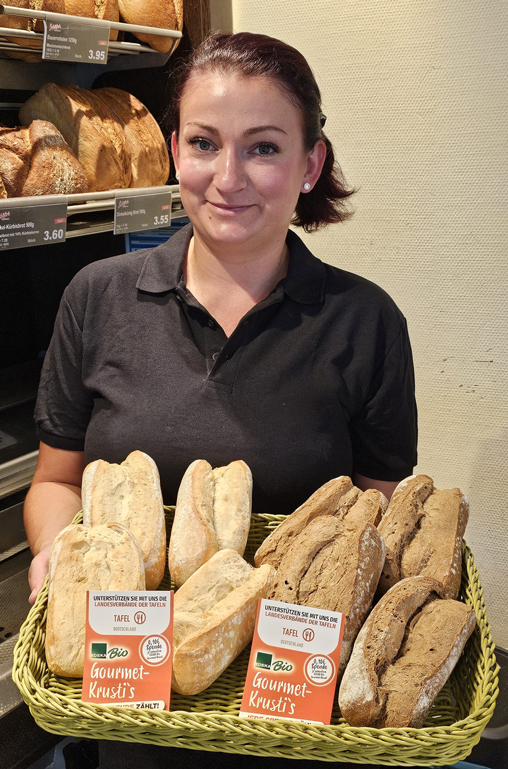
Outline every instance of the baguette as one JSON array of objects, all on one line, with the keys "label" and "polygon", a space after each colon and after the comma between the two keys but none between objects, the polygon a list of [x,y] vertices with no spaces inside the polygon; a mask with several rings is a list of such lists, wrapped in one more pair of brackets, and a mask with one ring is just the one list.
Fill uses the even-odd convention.
[{"label": "baguette", "polygon": [[340,476],[321,486],[309,499],[290,515],[266,538],[257,551],[254,558],[256,566],[269,562],[277,569],[294,539],[300,535],[307,525],[316,518],[322,516],[332,516],[338,520],[350,519],[360,525],[368,522],[377,525],[388,505],[386,498],[382,493],[376,490],[369,490],[363,493],[354,485],[348,476]]},{"label": "baguette", "polygon": [[247,564],[235,550],[223,549],[216,553],[199,569],[195,572],[175,594],[173,643],[174,647],[172,688],[177,692],[187,695],[197,694],[210,686],[251,640],[253,634],[259,598],[264,598],[275,571],[268,565],[255,569]]},{"label": "baguette", "polygon": [[443,588],[438,581],[421,576],[404,579],[391,588],[373,609],[357,637],[351,658],[343,676],[339,692],[339,703],[342,715],[350,725],[378,728],[421,728],[436,697],[452,671],[476,623],[473,609],[460,601],[439,598]]},{"label": "baguette", "polygon": [[50,554],[48,608],[46,631],[46,658],[49,669],[55,674],[73,678],[82,677],[84,662],[86,619],[86,590],[143,590],[145,586],[143,561],[138,544],[130,532],[121,524],[111,523],[91,528],[80,525],[71,525],[62,530],[55,540]]},{"label": "baguette", "polygon": [[163,505],[158,471],[154,461],[145,452],[133,451],[120,465],[98,460],[88,465],[83,474],[82,489],[83,521],[86,526],[95,526],[113,521],[123,524],[131,531],[139,545],[143,556],[146,578],[146,587],[150,590],[156,589],[163,578],[165,564],[166,534]]},{"label": "baguette", "polygon": [[175,583],[179,587],[214,554],[223,549],[232,549],[243,555],[247,541],[250,524],[252,500],[252,475],[247,465],[241,460],[234,461],[227,466],[214,469],[204,460],[195,460],[185,472],[178,492],[174,519],[168,551],[169,570]]},{"label": "baguette", "polygon": [[386,543],[386,558],[379,584],[379,595],[383,594],[398,581],[406,577],[420,575],[436,579],[443,585],[443,598],[458,598],[461,579],[462,542],[468,519],[469,504],[467,499],[458,488],[447,490],[436,489],[431,478],[425,475],[410,476],[400,483],[395,490],[387,510],[378,528]]},{"label": "baguette", "polygon": [[354,641],[371,605],[384,562],[385,552],[384,542],[376,528],[369,522],[349,527],[347,520],[340,521],[330,516],[320,516],[311,522],[293,542],[281,562],[267,597],[276,600],[343,613],[345,617],[344,630],[339,667],[339,678],[348,661]]}]

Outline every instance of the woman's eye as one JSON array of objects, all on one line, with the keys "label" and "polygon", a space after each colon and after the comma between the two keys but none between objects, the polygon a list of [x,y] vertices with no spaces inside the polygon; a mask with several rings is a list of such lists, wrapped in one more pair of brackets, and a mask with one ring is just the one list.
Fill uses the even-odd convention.
[{"label": "woman's eye", "polygon": [[253,151],[257,154],[262,155],[270,155],[275,154],[279,152],[279,148],[275,144],[269,143],[263,143],[256,146]]},{"label": "woman's eye", "polygon": [[198,137],[189,141],[189,143],[198,149],[202,151],[207,151],[212,149],[212,144],[208,140],[202,139]]}]

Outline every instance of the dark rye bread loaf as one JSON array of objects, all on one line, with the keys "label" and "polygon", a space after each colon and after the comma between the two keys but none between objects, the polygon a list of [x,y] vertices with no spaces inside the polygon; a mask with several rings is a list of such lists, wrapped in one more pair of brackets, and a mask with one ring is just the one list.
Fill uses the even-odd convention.
[{"label": "dark rye bread loaf", "polygon": [[443,585],[443,598],[457,598],[460,590],[462,541],[469,515],[469,502],[458,488],[447,490],[436,489],[431,478],[425,475],[410,476],[400,483],[395,490],[387,510],[378,527],[386,545],[386,558],[378,589],[380,596],[400,580],[406,577],[421,575],[436,579]]},{"label": "dark rye bread loaf", "polygon": [[365,618],[374,596],[384,560],[385,550],[383,541],[376,527],[369,523],[356,523],[350,528],[347,519],[340,521],[331,516],[320,516],[310,523],[292,543],[282,559],[268,598],[281,601],[343,613],[345,617],[344,631],[339,668],[341,674],[349,658],[354,640]]},{"label": "dark rye bread loaf", "polygon": [[278,569],[282,559],[296,537],[298,537],[308,524],[319,516],[332,516],[338,520],[342,520],[352,515],[357,522],[370,522],[377,525],[387,506],[387,501],[383,494],[376,490],[370,490],[364,493],[354,485],[349,477],[341,476],[328,482],[322,486],[304,503],[281,523],[264,541],[257,551],[254,558],[256,566],[269,563]]},{"label": "dark rye bread loaf", "polygon": [[476,623],[472,608],[458,601],[440,598],[441,586],[437,581],[419,576],[405,579],[393,586],[374,608],[359,633],[349,662],[340,685],[339,702],[342,715],[350,725],[377,728],[420,728],[440,690],[450,675]]}]

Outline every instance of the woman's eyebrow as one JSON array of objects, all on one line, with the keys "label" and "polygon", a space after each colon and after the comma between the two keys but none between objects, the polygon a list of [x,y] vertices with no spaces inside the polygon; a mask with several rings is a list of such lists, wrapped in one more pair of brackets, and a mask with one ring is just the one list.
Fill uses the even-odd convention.
[{"label": "woman's eyebrow", "polygon": [[[257,126],[246,130],[244,133],[245,136],[251,136],[251,135],[265,131],[276,131],[287,135],[287,132],[278,126],[269,124],[267,125]],[[213,135],[218,135],[219,133],[218,129],[210,125],[196,121],[191,121],[185,125],[190,126],[195,126],[207,131]]]}]

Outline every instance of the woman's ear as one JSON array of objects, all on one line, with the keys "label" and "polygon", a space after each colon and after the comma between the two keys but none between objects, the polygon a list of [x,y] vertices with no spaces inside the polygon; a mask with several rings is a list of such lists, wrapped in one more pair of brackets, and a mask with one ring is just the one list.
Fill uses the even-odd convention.
[{"label": "woman's ear", "polygon": [[302,183],[303,190],[308,193],[315,185],[321,173],[326,157],[326,145],[324,141],[320,139],[315,144],[312,150],[307,157],[307,162],[305,174]]},{"label": "woman's ear", "polygon": [[171,152],[175,168],[175,172],[178,173],[179,165],[179,154],[178,139],[174,130],[171,136]]}]

